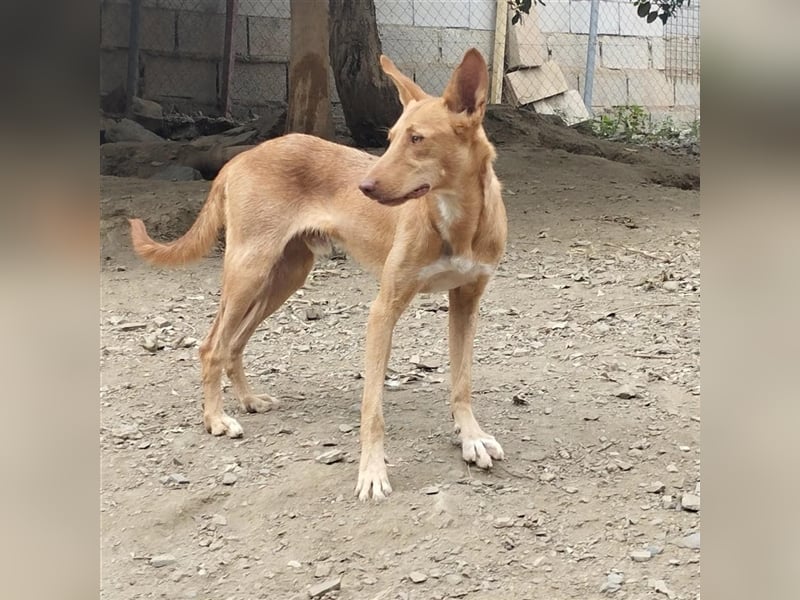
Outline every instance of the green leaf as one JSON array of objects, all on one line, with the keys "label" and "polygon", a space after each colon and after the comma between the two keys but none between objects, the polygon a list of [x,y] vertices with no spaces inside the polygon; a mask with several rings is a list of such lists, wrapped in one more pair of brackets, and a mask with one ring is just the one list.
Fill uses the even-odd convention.
[{"label": "green leaf", "polygon": [[652,11],[654,12],[650,12],[647,16],[647,21],[648,23],[652,23],[659,15],[657,11]]},{"label": "green leaf", "polygon": [[644,18],[650,11],[651,6],[650,2],[644,2],[638,5],[637,12],[638,16]]},{"label": "green leaf", "polygon": [[514,14],[512,18],[512,25],[513,25],[519,22],[521,18],[521,16],[519,12],[518,12]]}]

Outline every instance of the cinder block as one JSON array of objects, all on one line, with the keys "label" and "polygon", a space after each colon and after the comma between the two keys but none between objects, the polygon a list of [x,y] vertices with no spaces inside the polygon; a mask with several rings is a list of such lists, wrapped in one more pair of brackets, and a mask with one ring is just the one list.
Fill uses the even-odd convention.
[{"label": "cinder block", "polygon": [[141,13],[140,36],[140,48],[143,50],[148,50],[172,52],[176,50],[175,25],[176,18],[180,13],[175,11],[158,9],[143,9]]},{"label": "cinder block", "polygon": [[506,43],[506,59],[509,70],[521,67],[527,67],[540,66],[549,59],[544,35],[540,30],[535,13],[512,25],[511,21],[512,17],[509,13]]},{"label": "cinder block", "polygon": [[[224,14],[226,9],[226,0],[164,0],[145,0],[144,4],[152,4],[162,8],[177,10],[191,10],[211,14]],[[256,4],[256,2],[250,2],[250,0],[243,0],[239,5],[251,4]]]},{"label": "cinder block", "polygon": [[262,105],[269,101],[277,101],[286,102],[288,97],[287,92],[287,63],[262,63],[254,62],[240,63],[236,62],[231,96],[234,102],[246,105]]},{"label": "cinder block", "polygon": [[414,25],[421,27],[435,27],[470,28],[470,7],[468,2],[451,0],[447,1],[439,0],[414,0]]},{"label": "cinder block", "polygon": [[127,50],[106,50],[104,49],[100,51],[99,73],[100,77],[100,93],[103,94],[113,90],[121,85],[124,87],[127,79]]},{"label": "cinder block", "polygon": [[383,53],[397,63],[403,63],[422,64],[434,61],[440,54],[441,42],[439,29],[429,28],[397,26],[378,26]]},{"label": "cinder block", "polygon": [[569,89],[573,89],[577,90],[582,94],[583,92],[582,81],[585,75],[585,68],[579,67],[561,66],[561,70]]},{"label": "cinder block", "polygon": [[[570,32],[570,2],[567,0],[548,0],[545,6],[536,6],[536,13],[538,20],[540,30],[545,33],[562,32]],[[523,13],[522,19],[527,19]]]},{"label": "cinder block", "polygon": [[414,9],[412,0],[375,0],[376,16],[376,20],[379,25],[405,25],[409,26],[414,24]]},{"label": "cinder block", "polygon": [[[597,68],[593,76],[592,97],[591,103],[593,107],[601,107],[608,108],[616,106],[623,106],[628,104],[627,85],[627,77],[625,72],[617,70],[612,70],[601,68]],[[580,90],[583,94],[583,88],[585,81],[582,76]]]},{"label": "cinder block", "polygon": [[493,0],[469,0],[469,28],[473,30],[484,30],[493,32],[495,28],[496,10],[497,3]]},{"label": "cinder block", "polygon": [[[290,6],[290,0],[240,0],[239,5],[239,14],[249,16],[278,18],[289,19],[291,15]],[[225,0],[222,0],[223,8],[222,12],[224,13]]]},{"label": "cinder block", "polygon": [[441,32],[441,59],[444,64],[456,66],[455,65],[459,64],[465,52],[470,48],[474,47],[478,49],[483,55],[488,64],[492,63],[494,34],[492,31],[476,30],[450,29],[443,29]]},{"label": "cinder block", "polygon": [[700,81],[676,79],[674,82],[674,105],[682,107],[700,107]]},{"label": "cinder block", "polygon": [[545,99],[534,102],[534,108],[537,113],[546,114],[554,114],[560,116],[569,127],[588,120],[592,118],[591,113],[584,104],[580,94],[576,89],[568,90],[564,93]]},{"label": "cinder block", "polygon": [[662,37],[664,32],[664,26],[661,20],[657,19],[651,23],[647,23],[646,19],[639,17],[637,13],[637,7],[631,2],[625,2],[620,4],[619,9],[619,35],[626,36],[657,37]]},{"label": "cinder block", "polygon": [[524,105],[565,92],[568,88],[567,83],[561,70],[557,64],[551,61],[545,63],[541,66],[528,69],[523,69],[506,74],[505,79],[512,96],[512,102],[518,105]]},{"label": "cinder block", "polygon": [[666,67],[666,44],[664,38],[649,38],[648,40],[650,48],[651,67],[660,70],[664,70]]},{"label": "cinder block", "polygon": [[130,8],[128,5],[116,4],[103,4],[101,7],[101,15],[100,44],[101,48],[126,48],[128,45],[129,33],[129,22]]},{"label": "cinder block", "polygon": [[628,80],[628,105],[637,105],[645,107],[670,106],[674,105],[674,91],[672,83],[667,79],[663,73],[654,69],[634,70],[626,71]]},{"label": "cinder block", "polygon": [[[589,34],[591,4],[590,0],[572,0],[570,3],[570,26],[569,31],[573,33]],[[606,34],[615,35],[619,34],[619,14],[620,5],[613,2],[600,2],[599,6],[598,23],[598,34]]]},{"label": "cinder block", "polygon": [[648,69],[650,65],[650,54],[648,42],[645,38],[610,36],[599,36],[601,66],[612,69]]},{"label": "cinder block", "polygon": [[290,52],[291,32],[291,20],[263,17],[249,17],[249,55],[256,57],[263,57],[276,62],[288,61]]},{"label": "cinder block", "polygon": [[225,19],[224,15],[200,13],[192,11],[180,11],[178,15],[178,50],[182,52],[218,57],[222,56],[224,41],[224,27]]},{"label": "cinder block", "polygon": [[218,61],[156,56],[146,56],[143,64],[144,70],[144,80],[142,92],[144,97],[153,99],[166,98],[178,98],[202,102],[212,103],[216,101],[218,93],[217,72]]},{"label": "cinder block", "polygon": [[416,65],[413,70],[414,74],[413,77],[417,84],[426,92],[431,95],[440,96],[443,92],[449,81],[453,72],[453,67],[449,65],[437,64],[430,63]]},{"label": "cinder block", "polygon": [[[564,33],[552,33],[547,36],[547,47],[550,59],[556,62],[561,66],[576,67],[585,67],[587,59],[588,35]],[[595,56],[600,56],[598,52]]]}]

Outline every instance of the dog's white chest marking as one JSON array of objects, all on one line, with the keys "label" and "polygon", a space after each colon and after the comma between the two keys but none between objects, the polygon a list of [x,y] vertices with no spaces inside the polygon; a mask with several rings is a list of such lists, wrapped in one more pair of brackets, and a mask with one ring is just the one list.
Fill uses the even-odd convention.
[{"label": "dog's white chest marking", "polygon": [[419,273],[419,278],[423,284],[421,292],[438,292],[450,290],[474,281],[480,277],[491,275],[494,270],[494,266],[489,264],[477,262],[461,256],[444,256],[421,269]]},{"label": "dog's white chest marking", "polygon": [[445,231],[443,235],[447,236],[447,233],[454,222],[460,215],[460,212],[456,196],[449,194],[441,194],[437,196],[437,207],[442,220]]}]

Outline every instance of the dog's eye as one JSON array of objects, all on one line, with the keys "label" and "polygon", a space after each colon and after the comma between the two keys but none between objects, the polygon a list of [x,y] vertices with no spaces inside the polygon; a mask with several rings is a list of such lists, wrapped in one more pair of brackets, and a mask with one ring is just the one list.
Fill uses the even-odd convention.
[{"label": "dog's eye", "polygon": [[410,140],[412,144],[416,144],[420,142],[424,139],[423,136],[417,135],[411,135],[411,136]]}]

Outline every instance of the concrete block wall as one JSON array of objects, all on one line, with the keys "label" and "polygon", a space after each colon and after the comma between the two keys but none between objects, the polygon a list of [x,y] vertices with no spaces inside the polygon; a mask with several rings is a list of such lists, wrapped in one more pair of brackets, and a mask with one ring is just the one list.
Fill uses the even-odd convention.
[{"label": "concrete block wall", "polygon": [[[145,97],[167,102],[173,100],[184,106],[189,99],[212,107],[219,92],[224,33],[225,0],[142,0],[140,49],[142,70],[140,90]],[[430,93],[437,94],[442,92],[454,68],[469,47],[478,47],[491,64],[493,49],[496,0],[376,0],[376,16],[384,52]],[[287,100],[287,71],[290,43],[290,0],[240,0],[235,26],[234,48],[237,56],[232,93],[235,104],[254,105]],[[128,44],[129,0],[108,0],[101,5],[101,90],[105,92],[124,84],[126,76],[125,53]],[[179,66],[185,62],[187,68],[182,71]],[[334,101],[339,101],[333,86]]]},{"label": "concrete block wall", "polygon": [[[144,96],[163,101],[192,101],[213,106],[219,93],[225,5],[225,0],[142,0],[142,70],[141,89]],[[384,52],[431,94],[440,94],[467,47],[479,47],[490,65],[493,53],[496,0],[375,0],[378,26]],[[674,81],[663,74],[674,58],[675,48],[664,42],[664,27],[659,20],[651,24],[638,17],[631,0],[601,0],[593,106],[597,110],[625,104],[640,104],[648,108],[696,107],[699,102],[699,84],[691,81]],[[286,99],[290,30],[290,0],[240,0],[236,19],[234,45],[237,56],[232,93],[236,104],[256,106]],[[529,19],[536,19],[540,38],[534,41],[546,51],[546,58],[560,66],[569,88],[582,90],[588,38],[590,0],[548,0],[545,6],[537,5]],[[125,83],[129,7],[128,0],[105,0],[101,5],[101,91],[106,92]],[[678,32],[690,38],[699,32],[690,24]]]},{"label": "concrete block wall", "polygon": [[[681,81],[665,75],[669,63],[677,62],[675,52],[679,51],[680,45],[665,42],[666,29],[659,18],[651,24],[639,17],[631,0],[599,0],[598,42],[592,102],[595,112],[621,105],[640,105],[654,112],[677,111],[699,108],[699,83],[692,81]],[[591,0],[548,0],[545,5],[536,5],[535,17],[546,41],[549,60],[558,62],[569,84],[576,78],[583,93]],[[700,29],[695,22],[681,23],[677,20],[669,35],[698,39]],[[699,57],[699,50],[693,53]]]}]

